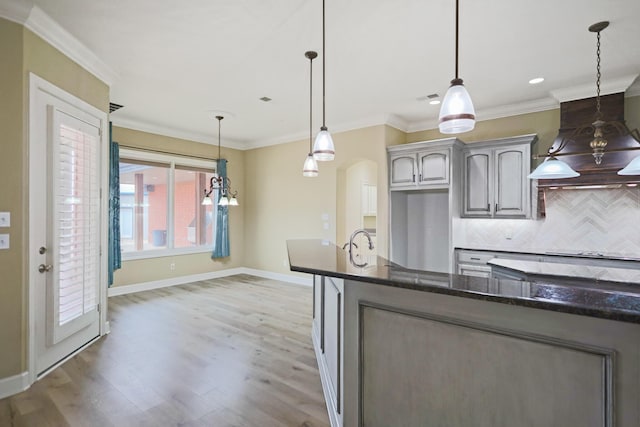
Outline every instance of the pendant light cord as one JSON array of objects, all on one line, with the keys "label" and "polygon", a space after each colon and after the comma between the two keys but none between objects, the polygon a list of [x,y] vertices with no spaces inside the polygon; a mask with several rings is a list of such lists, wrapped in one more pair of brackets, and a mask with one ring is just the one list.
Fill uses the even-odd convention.
[{"label": "pendant light cord", "polygon": [[222,159],[221,158],[221,120],[224,118],[221,116],[216,116],[216,117],[218,120],[218,160]]},{"label": "pendant light cord", "polygon": [[312,65],[313,57],[310,57],[310,107],[309,111],[310,111],[309,117],[310,117],[309,151],[309,155],[312,155],[313,151],[312,143],[313,139],[312,123],[313,119],[312,108],[313,103],[312,102],[312,98],[313,90],[312,92],[313,72],[313,67]]},{"label": "pendant light cord", "polygon": [[326,53],[325,38],[325,0],[323,0],[322,5],[322,45],[323,53],[322,51],[323,74],[323,89],[322,93],[323,99],[322,106],[323,104],[323,121],[322,128],[326,130],[325,115],[325,97],[326,99],[325,92],[325,77],[326,73],[325,68]]},{"label": "pendant light cord", "polygon": [[459,26],[459,0],[456,0],[456,7],[455,30],[455,79],[457,80],[459,79],[458,64],[458,60],[459,38],[458,30]]},{"label": "pendant light cord", "polygon": [[599,119],[601,116],[600,90],[601,76],[600,53],[600,30],[597,33],[597,52],[596,50],[597,58],[597,77],[596,82],[597,94],[596,98],[597,118]]}]

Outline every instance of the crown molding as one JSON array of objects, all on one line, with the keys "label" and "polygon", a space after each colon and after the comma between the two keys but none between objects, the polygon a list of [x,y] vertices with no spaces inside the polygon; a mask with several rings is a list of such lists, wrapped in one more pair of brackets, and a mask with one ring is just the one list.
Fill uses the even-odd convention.
[{"label": "crown molding", "polygon": [[103,61],[92,51],[42,10],[29,1],[11,0],[4,0],[0,6],[0,17],[13,21],[22,25],[70,58],[109,86],[113,84],[118,77],[118,73]]},{"label": "crown molding", "polygon": [[[588,98],[596,96],[594,83],[587,83],[589,84],[584,84],[550,91],[550,94],[559,102],[564,102]],[[609,78],[605,81],[601,82],[600,88],[601,90],[601,95],[605,95],[615,93],[625,92],[631,85],[638,76],[638,74],[633,74],[610,79]]]},{"label": "crown molding", "polygon": [[[345,132],[353,130],[382,125],[387,125],[398,129],[402,131],[406,132],[408,128],[408,124],[405,120],[394,114],[381,114],[345,123],[335,123],[329,127],[329,131],[333,134]],[[309,136],[308,132],[299,132],[274,138],[247,142],[245,146],[247,150],[252,149],[259,148],[293,142],[297,141],[306,140]]]},{"label": "crown molding", "polygon": [[[559,107],[559,103],[555,100],[551,98],[543,98],[529,101],[482,109],[476,111],[476,116],[479,121],[483,121],[513,116],[551,110]],[[412,122],[409,126],[406,132],[414,132],[434,129],[438,127],[438,122],[437,118],[430,118],[420,121]]]},{"label": "crown molding", "polygon": [[34,4],[25,1],[13,0],[4,0],[0,5],[0,17],[17,23],[23,25],[29,16],[29,14]]},{"label": "crown molding", "polygon": [[[113,125],[119,127],[164,136],[186,140],[212,145],[218,145],[215,136],[201,133],[187,131],[159,125],[145,122],[125,117],[113,116],[109,116]],[[247,150],[247,143],[221,138],[220,143],[221,146],[238,150]]]}]

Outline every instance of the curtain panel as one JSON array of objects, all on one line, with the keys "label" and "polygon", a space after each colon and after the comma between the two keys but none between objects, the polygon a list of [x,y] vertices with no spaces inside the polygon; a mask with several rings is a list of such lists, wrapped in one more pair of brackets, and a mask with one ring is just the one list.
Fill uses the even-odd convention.
[{"label": "curtain panel", "polygon": [[[224,206],[216,205],[217,210],[215,236],[212,257],[214,259],[228,257],[230,254],[230,248],[228,226],[228,206]],[[218,191],[218,196],[217,200],[219,200],[223,193],[226,185],[227,175],[226,168],[227,160],[223,159],[218,159],[217,170],[218,176],[223,178],[223,185]]]},{"label": "curtain panel", "polygon": [[120,226],[120,195],[119,162],[119,145],[112,140],[112,125],[110,122],[109,129],[110,148],[109,169],[109,189],[108,250],[108,286],[113,285],[113,275],[114,271],[121,268]]}]

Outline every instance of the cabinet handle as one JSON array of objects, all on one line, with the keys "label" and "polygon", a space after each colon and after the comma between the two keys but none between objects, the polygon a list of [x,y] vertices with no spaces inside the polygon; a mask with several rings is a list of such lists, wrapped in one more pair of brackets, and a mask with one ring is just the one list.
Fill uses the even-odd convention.
[{"label": "cabinet handle", "polygon": [[487,204],[487,211],[490,212],[490,204]]},{"label": "cabinet handle", "polygon": [[499,211],[498,210],[498,203],[496,203],[495,206],[495,212]]},{"label": "cabinet handle", "polygon": [[475,260],[480,261],[480,258],[474,257],[470,257],[471,260]]},{"label": "cabinet handle", "polygon": [[415,172],[413,175],[413,182],[417,182],[416,181],[415,177],[416,179],[415,174]]}]

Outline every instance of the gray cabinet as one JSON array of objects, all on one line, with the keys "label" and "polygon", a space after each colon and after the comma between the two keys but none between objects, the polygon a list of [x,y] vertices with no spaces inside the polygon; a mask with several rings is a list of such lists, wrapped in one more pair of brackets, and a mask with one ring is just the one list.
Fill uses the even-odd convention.
[{"label": "gray cabinet", "polygon": [[534,134],[497,140],[468,144],[463,156],[463,204],[462,217],[527,218],[531,216],[531,184],[527,176],[530,172],[531,160],[531,145],[538,139]]},{"label": "gray cabinet", "polygon": [[543,256],[538,254],[530,254],[506,252],[479,251],[466,249],[455,249],[455,259],[456,273],[462,275],[488,278],[492,276],[492,268],[487,263],[492,259],[496,258],[516,260],[538,261],[542,261]]},{"label": "gray cabinet", "polygon": [[444,139],[406,144],[388,147],[390,191],[389,195],[390,251],[390,260],[407,268],[438,272],[453,273],[452,218],[459,216],[461,179],[460,166],[463,143],[455,138]]},{"label": "gray cabinet", "polygon": [[314,275],[312,336],[324,393],[332,425],[342,425],[343,355],[344,340],[343,336],[344,318],[344,284],[343,279]]},{"label": "gray cabinet", "polygon": [[436,188],[447,188],[450,182],[451,168],[452,145],[454,139],[419,142],[388,147],[389,157],[390,185],[391,190],[414,190]]}]

